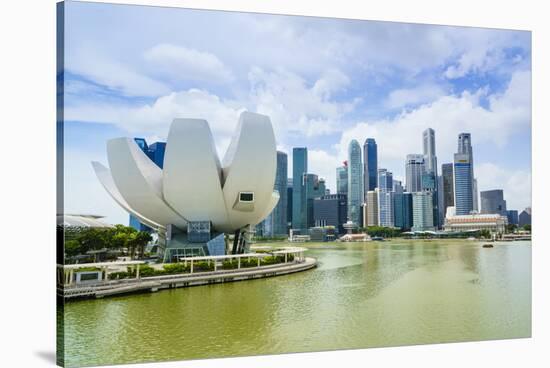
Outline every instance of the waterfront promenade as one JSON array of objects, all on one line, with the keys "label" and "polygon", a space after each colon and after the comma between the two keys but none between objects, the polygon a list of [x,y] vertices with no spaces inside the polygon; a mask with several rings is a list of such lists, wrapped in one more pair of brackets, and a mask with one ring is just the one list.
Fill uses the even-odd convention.
[{"label": "waterfront promenade", "polygon": [[[284,258],[284,262],[267,265],[261,265],[261,259],[269,255],[262,253],[207,257],[182,258],[182,262],[185,266],[190,265],[190,272],[156,276],[140,277],[139,270],[142,262],[131,262],[132,266],[136,267],[136,277],[132,278],[113,280],[106,279],[102,281],[78,283],[73,282],[73,271],[79,267],[92,266],[95,264],[65,266],[65,285],[58,284],[57,294],[65,299],[90,298],[99,298],[137,292],[154,292],[164,289],[168,289],[247,280],[277,276],[308,270],[318,265],[316,259],[304,257],[303,253],[305,249],[293,247],[283,250],[276,251],[269,253]],[[193,264],[201,261],[213,262],[213,271],[193,272]],[[218,263],[229,259],[235,260],[235,269],[218,268]],[[254,257],[257,262],[257,267],[241,267],[241,259],[251,260]],[[97,264],[106,272],[108,263]],[[120,268],[125,266],[125,263],[113,263],[113,266]],[[157,269],[161,265],[155,265]]]}]

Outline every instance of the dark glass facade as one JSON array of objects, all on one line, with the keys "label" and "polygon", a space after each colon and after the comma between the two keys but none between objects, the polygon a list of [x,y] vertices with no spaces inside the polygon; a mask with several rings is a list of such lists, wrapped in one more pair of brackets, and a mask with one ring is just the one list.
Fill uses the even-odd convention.
[{"label": "dark glass facade", "polygon": [[371,191],[378,187],[377,180],[378,171],[377,158],[377,145],[375,139],[371,138],[367,138],[364,144],[363,148],[364,180],[364,197],[364,202],[366,202],[366,195],[368,191]]},{"label": "dark glass facade", "polygon": [[333,194],[320,197],[313,200],[313,210],[314,226],[334,226],[337,230],[338,234],[344,234],[345,232],[343,226],[347,220],[347,196],[344,194]]},{"label": "dark glass facade", "polygon": [[412,193],[405,192],[403,193],[395,193],[393,197],[394,209],[394,226],[399,228],[403,230],[410,230],[413,224],[412,201]]},{"label": "dark glass facade", "polygon": [[503,216],[507,216],[506,202],[504,199],[503,190],[499,189],[495,190],[484,191],[480,192],[481,202],[481,213],[488,214],[499,214]]},{"label": "dark glass facade", "polygon": [[516,210],[507,210],[507,215],[508,223],[511,224],[517,225],[519,224],[519,220],[518,211]]},{"label": "dark glass facade", "polygon": [[456,215],[468,215],[473,209],[473,188],[472,171],[470,163],[470,158],[468,154],[455,154],[454,167],[454,180],[455,202]]},{"label": "dark glass facade", "polygon": [[451,207],[454,206],[454,190],[453,167],[453,163],[446,163],[442,165],[442,188],[439,188],[443,191],[442,198],[443,200],[442,207],[443,205],[442,212],[445,217],[446,213],[447,207]]},{"label": "dark glass facade", "polygon": [[307,148],[303,147],[295,147],[293,150],[293,189],[292,212],[292,229],[306,229],[307,223],[306,203],[304,201],[303,191],[304,185],[303,179],[305,174],[307,173]]}]

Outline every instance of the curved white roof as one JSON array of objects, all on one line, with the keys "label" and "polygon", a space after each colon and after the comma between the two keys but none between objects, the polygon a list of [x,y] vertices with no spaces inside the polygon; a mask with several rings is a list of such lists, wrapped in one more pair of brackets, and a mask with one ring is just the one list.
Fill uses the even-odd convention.
[{"label": "curved white roof", "polygon": [[211,221],[214,229],[221,232],[232,232],[249,225],[255,225],[268,216],[279,200],[279,194],[273,190],[276,170],[276,144],[271,122],[267,116],[248,112],[243,112],[222,164],[218,158],[208,121],[200,119],[174,119],[168,135],[163,170],[153,163],[131,138],[118,138],[107,141],[107,150],[110,169],[96,162],[92,164],[100,182],[115,201],[128,212],[134,215],[144,224],[159,229],[171,224],[185,231],[188,221]]},{"label": "curved white roof", "polygon": [[105,228],[110,228],[115,227],[112,225],[99,220],[103,216],[90,215],[68,214],[64,215],[57,215],[57,223],[60,225],[70,227],[82,227]]}]

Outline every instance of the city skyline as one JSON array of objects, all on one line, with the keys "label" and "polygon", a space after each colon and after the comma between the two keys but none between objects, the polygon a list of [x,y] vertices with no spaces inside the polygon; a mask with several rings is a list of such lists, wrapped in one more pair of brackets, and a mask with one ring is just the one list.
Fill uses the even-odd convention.
[{"label": "city skyline", "polygon": [[[166,139],[168,125],[177,117],[204,118],[211,122],[219,156],[224,155],[237,114],[244,109],[269,115],[273,123],[279,150],[288,155],[288,173],[292,172],[292,147],[308,147],[309,171],[325,179],[331,193],[336,193],[336,169],[347,157],[347,147],[352,138],[363,144],[366,138],[375,138],[378,149],[378,166],[393,172],[394,179],[405,182],[403,159],[407,153],[422,153],[422,132],[428,128],[434,129],[437,141],[436,153],[439,173],[442,163],[451,163],[456,152],[456,136],[464,131],[472,134],[475,153],[475,175],[478,180],[478,192],[503,188],[509,208],[520,210],[530,206],[531,157],[530,126],[530,32],[396,23],[200,11],[196,10],[152,8],[134,7],[130,10],[108,4],[86,4],[88,12],[83,12],[83,4],[69,3],[66,10],[68,14],[65,65],[65,208],[67,212],[105,214],[109,223],[127,223],[127,215],[115,206],[94,181],[89,161],[105,161],[103,142],[112,137],[143,137],[151,144]],[[205,34],[211,42],[199,42],[188,34],[189,26]],[[128,40],[124,51],[115,47],[120,38]],[[253,39],[256,48],[254,54],[243,34]],[[220,22],[203,22],[207,14]],[[274,55],[273,47],[281,47],[284,52]],[[106,35],[119,34],[116,41]]]}]

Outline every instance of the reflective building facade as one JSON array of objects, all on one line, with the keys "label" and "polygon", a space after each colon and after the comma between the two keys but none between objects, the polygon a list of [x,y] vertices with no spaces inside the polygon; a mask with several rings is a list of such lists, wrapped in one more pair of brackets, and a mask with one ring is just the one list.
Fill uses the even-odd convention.
[{"label": "reflective building facade", "polygon": [[364,175],[364,180],[363,184],[364,192],[363,197],[366,202],[366,192],[373,190],[377,187],[377,175],[378,171],[377,158],[377,145],[375,139],[371,138],[367,138],[363,146],[363,153]]},{"label": "reflective building facade", "polygon": [[361,207],[364,198],[363,185],[363,168],[361,151],[361,147],[355,139],[350,142],[348,149],[348,219],[357,225],[361,225]]},{"label": "reflective building facade", "polygon": [[307,220],[306,217],[306,203],[303,202],[303,191],[304,185],[303,180],[304,174],[306,174],[308,169],[307,164],[308,159],[307,156],[307,148],[303,147],[295,147],[293,150],[293,185],[292,208],[292,228],[297,229],[305,229]]}]

